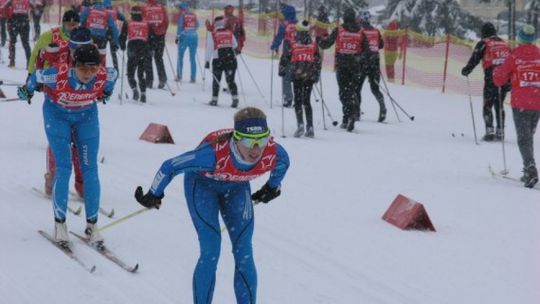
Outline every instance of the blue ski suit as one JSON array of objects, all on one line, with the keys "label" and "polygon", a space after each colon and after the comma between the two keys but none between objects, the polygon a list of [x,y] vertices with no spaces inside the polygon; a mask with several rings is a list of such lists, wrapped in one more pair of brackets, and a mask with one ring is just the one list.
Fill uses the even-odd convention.
[{"label": "blue ski suit", "polygon": [[[211,303],[215,284],[215,275],[221,247],[221,231],[218,217],[220,212],[229,233],[235,262],[234,286],[237,304],[256,304],[257,277],[252,248],[252,238],[254,227],[254,216],[251,198],[251,190],[249,181],[234,182],[217,180],[203,175],[204,172],[213,172],[216,168],[216,153],[212,145],[204,141],[196,149],[185,153],[164,162],[155,177],[150,192],[155,196],[161,197],[166,187],[177,174],[185,173],[184,184],[185,196],[190,214],[197,233],[200,247],[200,255],[194,271],[193,280],[193,295],[195,304],[206,304]],[[268,185],[272,187],[279,187],[289,166],[288,154],[283,147],[276,143],[276,154],[275,165],[270,174]],[[228,142],[230,153],[230,158],[234,167],[242,171],[248,171],[257,164],[246,164],[242,159],[232,138]]]},{"label": "blue ski suit", "polygon": [[[80,163],[84,184],[84,190],[85,212],[87,221],[92,222],[97,221],[100,199],[100,187],[97,168],[97,157],[99,145],[99,128],[98,111],[96,102],[77,109],[67,108],[53,101],[50,95],[46,93],[43,105],[43,111],[45,132],[56,161],[56,173],[52,193],[54,215],[57,220],[65,220],[68,200],[69,181],[72,169],[71,162],[71,141],[75,143],[79,151]],[[58,71],[56,66],[43,70],[37,70],[30,76],[26,85],[29,92],[34,92],[40,83],[52,89],[56,89]],[[68,72],[68,85],[75,90],[90,90],[94,86],[95,78],[86,84],[82,84],[75,75],[75,70],[71,67]],[[105,84],[103,88],[104,92],[112,93],[118,75],[115,69],[108,67]]]},{"label": "blue ski suit", "polygon": [[283,65],[283,57],[289,55],[291,48],[290,44],[286,39],[286,29],[288,24],[296,24],[297,22],[295,8],[289,5],[284,5],[281,10],[281,14],[282,14],[286,22],[281,22],[275,37],[274,37],[270,48],[272,52],[278,52],[280,45],[283,43],[281,59],[280,60],[278,75],[282,76],[282,89],[283,103],[287,105],[291,105],[293,98],[293,91],[292,87],[294,64]]},{"label": "blue ski suit", "polygon": [[[183,68],[183,60],[186,49],[189,48],[189,54],[191,70],[190,79],[193,83],[196,79],[196,55],[198,44],[198,35],[197,31],[199,27],[199,22],[196,18],[194,24],[187,24],[185,16],[187,14],[194,15],[189,8],[183,9],[183,14],[179,15],[177,26],[177,34],[176,38],[178,42],[177,77],[182,80]],[[188,23],[192,23],[191,21]]]},{"label": "blue ski suit", "polygon": [[[107,32],[109,29],[112,33],[112,42],[117,46],[118,44],[119,32],[113,17],[109,14],[107,14],[107,26],[102,29],[95,27],[90,26],[89,28],[91,32],[92,37],[97,44],[99,49],[104,49],[106,44],[107,38]],[[86,27],[87,18],[92,9],[95,9],[99,11],[105,11],[105,8],[101,3],[94,4],[92,8],[86,6],[80,14],[80,23],[82,27]]]}]

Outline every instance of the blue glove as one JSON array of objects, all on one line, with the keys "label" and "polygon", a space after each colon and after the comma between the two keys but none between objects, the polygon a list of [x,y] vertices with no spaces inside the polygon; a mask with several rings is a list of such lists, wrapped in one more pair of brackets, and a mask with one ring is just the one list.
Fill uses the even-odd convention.
[{"label": "blue glove", "polygon": [[27,104],[31,104],[31,99],[33,96],[33,92],[30,92],[25,84],[22,87],[18,87],[17,90],[17,94],[18,96],[21,100],[25,100],[29,103]]}]

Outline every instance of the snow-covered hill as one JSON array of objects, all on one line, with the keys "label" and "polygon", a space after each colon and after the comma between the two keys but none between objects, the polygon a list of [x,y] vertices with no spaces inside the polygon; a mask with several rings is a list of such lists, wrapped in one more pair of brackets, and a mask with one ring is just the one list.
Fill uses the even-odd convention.
[{"label": "snow-covered hill", "polygon": [[[411,122],[399,112],[402,122],[398,122],[388,99],[388,124],[376,123],[378,107],[366,84],[363,94],[363,118],[352,135],[327,123],[328,130],[323,130],[320,102],[314,102],[315,139],[292,138],[296,124],[292,109],[285,109],[285,138],[281,137],[281,106],[269,107],[270,83],[268,62],[243,55],[265,96],[263,100],[240,61],[241,106],[258,106],[267,112],[274,136],[289,152],[292,165],[283,185],[281,197],[266,205],[257,205],[254,247],[259,280],[258,303],[310,303],[348,304],[353,303],[530,303],[540,302],[540,240],[537,234],[540,228],[540,193],[509,181],[494,179],[488,172],[488,164],[502,170],[501,143],[474,144],[468,96],[443,94],[438,92],[391,85],[390,92],[415,120]],[[129,274],[72,238],[76,252],[85,262],[98,266],[94,274],[88,273],[40,236],[36,230],[53,231],[53,215],[50,201],[36,196],[31,187],[42,188],[47,144],[42,125],[41,95],[37,94],[30,106],[23,102],[0,103],[0,225],[2,249],[0,253],[0,303],[100,303],[191,303],[192,272],[198,255],[198,242],[184,201],[182,177],[178,177],[167,190],[162,209],[143,213],[103,231],[108,246],[131,264],[140,263],[140,273]],[[157,169],[164,160],[196,146],[205,134],[214,129],[231,126],[235,110],[230,108],[230,95],[220,94],[220,107],[209,107],[211,76],[206,71],[206,90],[202,90],[201,78],[196,84],[182,84],[175,97],[162,90],[149,90],[146,105],[118,100],[119,84],[111,102],[99,106],[101,126],[100,169],[102,207],[116,210],[116,219],[142,208],[132,199],[136,185],[148,188]],[[399,192],[423,203],[437,230],[433,233],[400,230],[380,218]],[[214,298],[214,303],[235,303],[232,280],[234,268],[229,240],[224,235]],[[150,122],[167,124],[177,144],[151,144],[137,139]],[[520,176],[521,165],[512,118],[508,114],[506,156],[511,175]],[[335,119],[341,119],[335,74],[323,72],[324,97]],[[16,70],[0,65],[0,79],[22,82],[26,76],[21,57]],[[67,223],[71,230],[82,233],[85,223],[84,217],[70,214]],[[477,126],[482,126],[480,98],[473,98]],[[4,86],[3,91],[10,97],[15,97],[15,88]],[[274,97],[280,93],[279,79],[274,78]],[[266,176],[253,183],[256,189],[266,181]],[[100,216],[101,226],[115,220]],[[537,133],[535,148],[540,151],[540,140]]]}]

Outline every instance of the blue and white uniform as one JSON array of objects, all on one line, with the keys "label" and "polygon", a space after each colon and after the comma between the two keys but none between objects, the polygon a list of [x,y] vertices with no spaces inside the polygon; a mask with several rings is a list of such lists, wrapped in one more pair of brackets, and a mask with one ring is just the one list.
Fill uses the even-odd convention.
[{"label": "blue and white uniform", "polygon": [[198,19],[190,9],[184,6],[180,6],[183,12],[179,17],[177,25],[178,52],[177,69],[177,74],[180,79],[182,78],[183,66],[183,60],[186,49],[189,48],[189,54],[191,70],[190,76],[190,80],[194,82],[196,79],[196,55],[198,44],[198,35],[197,31],[199,27],[199,23]]},{"label": "blue and white uniform", "polygon": [[[254,226],[254,217],[249,180],[269,171],[270,175],[267,184],[272,187],[279,187],[289,166],[288,154],[282,146],[271,141],[265,149],[270,149],[270,152],[264,153],[256,163],[248,163],[243,160],[233,139],[227,139],[223,144],[215,144],[205,140],[194,150],[185,153],[164,162],[155,177],[150,191],[154,196],[161,197],[166,187],[177,174],[185,173],[184,184],[185,196],[193,223],[197,231],[200,247],[200,256],[194,272],[193,281],[194,304],[211,303],[215,281],[215,276],[221,244],[221,233],[218,216],[220,212],[228,231],[232,245],[235,264],[234,286],[237,303],[241,304],[256,303],[257,277],[252,248],[252,238]],[[240,172],[254,172],[251,176],[243,176]]]},{"label": "blue and white uniform", "polygon": [[[55,219],[61,221],[65,220],[68,200],[68,190],[71,171],[71,150],[70,146],[73,139],[79,151],[80,164],[84,182],[84,191],[85,209],[87,221],[93,221],[97,220],[99,206],[100,188],[97,169],[97,156],[99,145],[99,128],[98,111],[96,101],[70,108],[70,101],[71,95],[68,91],[92,91],[96,86],[97,75],[93,80],[86,84],[81,83],[76,76],[74,68],[68,68],[67,73],[67,84],[68,90],[62,90],[63,95],[60,100],[54,100],[52,92],[58,92],[57,87],[59,82],[59,67],[54,67],[43,70],[36,70],[30,77],[27,83],[28,92],[34,92],[39,84],[43,84],[45,88],[45,99],[43,106],[44,125],[46,134],[56,160],[56,174],[53,189],[53,205]],[[112,92],[118,75],[114,68],[107,68],[105,82],[101,87],[99,94],[103,92]]]}]

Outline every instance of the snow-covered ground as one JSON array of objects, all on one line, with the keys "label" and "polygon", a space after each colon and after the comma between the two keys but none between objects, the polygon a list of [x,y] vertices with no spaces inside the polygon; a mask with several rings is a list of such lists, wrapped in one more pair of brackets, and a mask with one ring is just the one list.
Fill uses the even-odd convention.
[{"label": "snow-covered ground", "polygon": [[[352,135],[326,122],[328,130],[324,130],[320,102],[313,102],[316,139],[292,138],[296,123],[292,109],[285,109],[285,139],[281,131],[281,106],[269,107],[270,83],[269,62],[244,56],[264,95],[263,100],[249,77],[244,64],[239,61],[241,81],[241,106],[258,106],[267,113],[274,136],[289,152],[291,165],[279,198],[266,205],[257,205],[254,244],[259,282],[258,303],[324,303],[335,304],[366,303],[475,303],[540,303],[540,240],[536,232],[540,230],[540,193],[513,182],[493,178],[488,171],[489,163],[497,170],[503,169],[501,143],[474,144],[468,96],[390,85],[391,94],[416,120],[410,121],[399,111],[402,122],[398,122],[388,99],[388,118],[385,124],[377,123],[378,107],[366,84],[363,93],[364,116]],[[42,188],[46,146],[41,109],[42,94],[36,94],[30,106],[23,102],[0,103],[0,225],[2,249],[0,253],[0,303],[132,303],[191,303],[192,272],[198,255],[198,242],[185,204],[181,175],[169,186],[161,210],[143,213],[103,231],[108,246],[129,263],[140,263],[140,273],[129,274],[72,238],[76,253],[86,262],[97,266],[96,272],[91,275],[36,233],[40,229],[53,233],[53,215],[50,201],[36,196],[30,188]],[[174,97],[164,90],[149,90],[147,104],[118,100],[119,82],[111,102],[99,106],[101,123],[100,174],[102,189],[102,207],[116,210],[116,219],[140,209],[133,197],[135,186],[142,185],[146,190],[162,161],[195,147],[206,133],[219,128],[230,127],[235,110],[230,108],[230,95],[221,93],[218,107],[209,107],[211,76],[206,71],[206,87],[204,91],[200,75],[196,84],[183,83],[178,90],[174,82],[168,82],[179,93]],[[423,203],[438,232],[403,231],[380,219],[399,192]],[[214,303],[235,303],[232,280],[234,267],[228,238],[224,236],[214,298]],[[137,139],[150,122],[167,124],[177,144],[153,144]],[[506,159],[511,176],[520,176],[521,165],[512,118],[508,114]],[[335,75],[331,72],[323,72],[324,97],[335,119],[341,119]],[[23,82],[25,76],[22,48],[18,48],[17,70],[0,65],[0,79]],[[76,232],[83,232],[85,217],[69,214],[67,227]],[[483,135],[480,97],[473,99],[478,135]],[[7,97],[15,97],[15,87],[2,86]],[[274,77],[274,98],[280,94],[279,79]],[[259,188],[267,177],[254,181],[254,188]],[[115,220],[100,216],[101,226]],[[540,140],[537,133],[535,148],[540,151]],[[176,58],[172,43],[168,50]],[[165,63],[171,80],[169,65]]]}]

